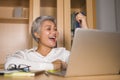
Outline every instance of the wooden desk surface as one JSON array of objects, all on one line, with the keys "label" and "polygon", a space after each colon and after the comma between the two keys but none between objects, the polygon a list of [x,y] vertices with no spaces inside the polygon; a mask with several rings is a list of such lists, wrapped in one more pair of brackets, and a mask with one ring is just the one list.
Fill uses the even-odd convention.
[{"label": "wooden desk surface", "polygon": [[[97,76],[88,76],[84,77],[86,76],[82,77],[63,77],[52,75],[47,76],[44,74],[40,74],[40,75],[32,77],[14,77],[16,76],[12,77],[7,77],[0,75],[0,80],[120,80],[120,75],[111,75]],[[0,65],[2,68],[0,69],[3,69],[3,64],[2,66]]]},{"label": "wooden desk surface", "polygon": [[51,75],[47,76],[43,74],[40,75],[32,77],[8,77],[0,76],[0,80],[120,80],[120,75],[110,75],[98,76],[94,76],[80,77],[63,77]]}]

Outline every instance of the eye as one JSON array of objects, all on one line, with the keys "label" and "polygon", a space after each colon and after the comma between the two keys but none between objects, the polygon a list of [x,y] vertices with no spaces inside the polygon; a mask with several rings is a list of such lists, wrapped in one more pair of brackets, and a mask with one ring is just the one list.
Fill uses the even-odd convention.
[{"label": "eye", "polygon": [[55,31],[57,31],[57,28],[54,28]]},{"label": "eye", "polygon": [[51,30],[50,26],[49,28],[48,26],[47,30]]}]

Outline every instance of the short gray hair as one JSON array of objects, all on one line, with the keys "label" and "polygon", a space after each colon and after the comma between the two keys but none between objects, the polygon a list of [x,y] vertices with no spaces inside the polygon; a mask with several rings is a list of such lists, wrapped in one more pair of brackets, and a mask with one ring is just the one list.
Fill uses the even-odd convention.
[{"label": "short gray hair", "polygon": [[42,23],[47,20],[52,21],[56,26],[56,19],[54,17],[50,16],[42,16],[38,17],[34,20],[32,24],[31,31],[32,36],[37,43],[39,42],[39,40],[34,34],[35,32],[40,33],[40,28]]}]

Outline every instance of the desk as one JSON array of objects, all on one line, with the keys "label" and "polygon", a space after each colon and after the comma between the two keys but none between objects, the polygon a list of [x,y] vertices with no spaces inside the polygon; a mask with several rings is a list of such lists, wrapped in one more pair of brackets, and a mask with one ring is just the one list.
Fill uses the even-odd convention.
[{"label": "desk", "polygon": [[0,80],[120,80],[120,75],[110,75],[98,76],[94,76],[80,77],[65,77],[67,78],[58,76],[51,75],[47,76],[43,74],[40,75],[32,77],[8,77],[0,76]]},{"label": "desk", "polygon": [[[82,77],[63,77],[52,75],[47,76],[44,74],[40,74],[40,75],[32,77],[8,77],[0,76],[0,80],[120,80],[120,75],[110,75],[96,76],[88,76],[84,77],[86,76]],[[2,67],[1,69],[3,69],[3,64]],[[1,66],[1,65],[0,64],[0,66]]]}]

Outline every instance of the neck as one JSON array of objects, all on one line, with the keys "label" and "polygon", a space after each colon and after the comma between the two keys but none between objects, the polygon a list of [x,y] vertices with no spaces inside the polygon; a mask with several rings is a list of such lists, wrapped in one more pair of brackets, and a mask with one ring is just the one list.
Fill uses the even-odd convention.
[{"label": "neck", "polygon": [[46,56],[48,55],[52,48],[45,46],[38,45],[38,47],[36,51],[41,54],[41,55]]}]

